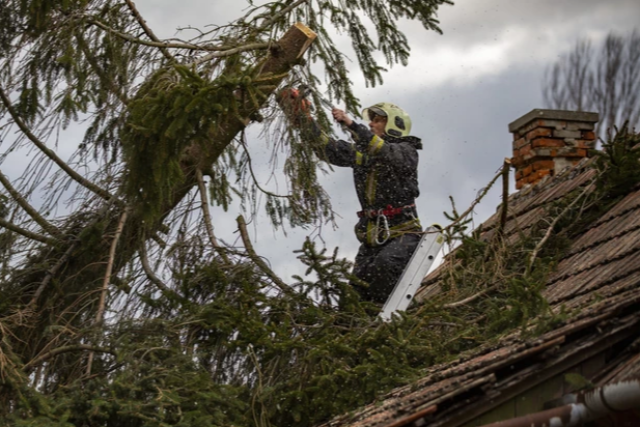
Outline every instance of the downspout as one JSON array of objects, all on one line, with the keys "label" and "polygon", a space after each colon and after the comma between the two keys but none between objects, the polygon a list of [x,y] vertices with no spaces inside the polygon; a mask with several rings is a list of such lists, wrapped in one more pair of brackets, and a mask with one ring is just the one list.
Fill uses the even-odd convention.
[{"label": "downspout", "polygon": [[566,405],[541,412],[482,426],[483,427],[563,427],[578,426],[585,422],[596,420],[614,412],[640,408],[640,379],[636,378],[613,384],[609,384],[592,390],[576,394],[576,403]]}]

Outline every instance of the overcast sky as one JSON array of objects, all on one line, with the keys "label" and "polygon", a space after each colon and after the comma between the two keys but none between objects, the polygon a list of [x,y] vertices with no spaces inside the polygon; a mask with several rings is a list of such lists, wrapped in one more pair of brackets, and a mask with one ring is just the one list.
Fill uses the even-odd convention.
[{"label": "overcast sky", "polygon": [[[417,202],[422,224],[447,224],[442,212],[450,210],[449,195],[453,196],[460,211],[465,210],[502,165],[503,158],[511,156],[511,137],[507,129],[509,123],[533,109],[542,107],[541,82],[546,67],[573,46],[577,39],[587,37],[598,43],[612,29],[626,34],[640,21],[640,1],[636,0],[457,0],[453,6],[442,6],[438,14],[443,35],[425,32],[418,23],[405,23],[402,28],[409,38],[412,50],[409,67],[395,66],[384,76],[384,86],[365,88],[357,69],[351,74],[363,106],[383,101],[393,102],[404,108],[413,118],[413,134],[423,139],[424,149],[420,155],[420,178],[421,195]],[[180,1],[138,0],[137,5],[151,27],[163,37],[173,36],[177,27],[227,23],[241,14],[245,3],[237,0],[184,0]],[[358,207],[350,169],[337,168],[322,180],[338,214],[338,230],[324,227],[322,235],[329,249],[339,245],[342,255],[353,259],[359,245],[352,232]],[[266,217],[255,222],[252,234],[256,239],[256,250],[268,258],[276,270],[287,280],[293,274],[301,271],[291,252],[300,247],[308,231],[288,229],[287,236],[272,230]],[[478,224],[493,213],[499,202],[500,190],[496,187],[476,210]],[[216,224],[217,233],[227,240],[232,240],[236,211],[224,216],[219,214]],[[256,139],[250,143],[259,157],[261,140]]]}]

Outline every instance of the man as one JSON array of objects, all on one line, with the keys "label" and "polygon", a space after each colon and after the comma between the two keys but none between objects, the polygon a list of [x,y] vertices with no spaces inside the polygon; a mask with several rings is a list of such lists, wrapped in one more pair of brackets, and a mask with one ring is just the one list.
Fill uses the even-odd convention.
[{"label": "man", "polygon": [[[320,130],[310,118],[314,136],[322,141],[322,148],[316,151],[321,158],[336,166],[351,167],[353,171],[356,191],[362,210],[357,213],[359,220],[356,226],[356,234],[361,244],[355,262],[354,275],[369,285],[355,287],[363,300],[384,304],[420,241],[422,231],[415,205],[415,200],[419,194],[417,175],[418,157],[417,150],[423,148],[420,139],[410,135],[411,125],[410,117],[401,108],[389,103],[378,103],[364,110],[362,115],[370,121],[368,127],[352,120],[344,111],[334,108],[332,112],[333,118],[346,127],[351,134],[355,143],[330,138]],[[291,92],[283,98],[297,98],[297,92]]]}]

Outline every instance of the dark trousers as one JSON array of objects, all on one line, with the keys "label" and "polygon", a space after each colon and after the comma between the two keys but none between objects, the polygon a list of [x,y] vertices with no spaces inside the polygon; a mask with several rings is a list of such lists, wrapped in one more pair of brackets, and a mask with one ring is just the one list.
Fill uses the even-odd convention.
[{"label": "dark trousers", "polygon": [[362,300],[374,302],[380,304],[384,304],[391,293],[395,285],[418,245],[422,234],[414,233],[408,233],[390,240],[381,246],[372,247],[364,243],[360,246],[355,262],[353,273],[358,278],[368,283],[369,287],[354,286],[360,295]]}]

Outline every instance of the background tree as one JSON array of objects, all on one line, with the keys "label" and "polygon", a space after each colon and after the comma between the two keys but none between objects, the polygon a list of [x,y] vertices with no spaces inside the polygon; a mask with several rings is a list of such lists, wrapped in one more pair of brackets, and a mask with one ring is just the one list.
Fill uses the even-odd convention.
[{"label": "background tree", "polygon": [[[349,263],[318,251],[309,241],[298,257],[318,278],[312,281],[301,278],[290,285],[278,278],[252,249],[243,217],[237,219],[245,249],[228,246],[214,236],[208,203],[227,207],[234,196],[253,214],[261,197],[275,227],[284,222],[304,226],[332,219],[331,205],[316,178],[318,167],[312,148],[285,125],[273,95],[281,86],[303,83],[317,89],[324,73],[327,95],[344,101],[353,114],[358,108],[343,54],[330,35],[342,32],[350,41],[367,85],[381,84],[384,67],[408,62],[410,45],[398,27],[401,19],[419,20],[425,29],[439,31],[435,11],[449,0],[381,1],[282,0],[256,6],[251,0],[246,13],[230,24],[210,27],[189,39],[159,40],[130,0],[6,0],[0,10],[0,125],[3,163],[30,154],[20,177],[0,173],[0,263],[0,421],[26,425],[306,425],[350,408],[405,380],[429,355],[423,351],[431,331],[412,333],[415,348],[399,353],[388,338],[403,332],[390,326],[369,328],[371,320],[349,292]],[[286,193],[279,195],[263,191],[254,179],[245,128],[251,124],[265,128],[266,144],[285,156]],[[326,115],[318,111],[321,126],[330,131]],[[340,313],[333,307],[337,292],[342,294]],[[69,147],[78,147],[68,160],[60,154]]]},{"label": "background tree", "polygon": [[634,31],[624,36],[610,32],[599,48],[594,48],[590,40],[582,39],[577,42],[572,51],[560,57],[557,62],[548,68],[543,81],[543,95],[545,104],[549,108],[599,112],[600,120],[597,125],[597,130],[600,136],[614,126],[620,127],[627,120],[631,127],[639,127],[640,121],[640,33]]}]

